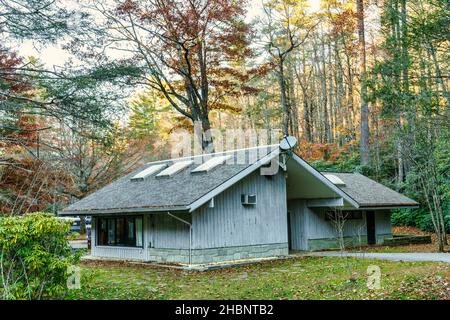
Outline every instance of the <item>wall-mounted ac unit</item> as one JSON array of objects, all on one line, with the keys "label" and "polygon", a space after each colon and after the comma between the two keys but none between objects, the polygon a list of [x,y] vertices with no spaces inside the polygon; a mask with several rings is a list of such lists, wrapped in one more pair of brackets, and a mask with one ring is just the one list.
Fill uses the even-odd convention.
[{"label": "wall-mounted ac unit", "polygon": [[257,201],[257,199],[256,195],[252,195],[242,194],[241,197],[241,204],[246,205],[256,205]]}]

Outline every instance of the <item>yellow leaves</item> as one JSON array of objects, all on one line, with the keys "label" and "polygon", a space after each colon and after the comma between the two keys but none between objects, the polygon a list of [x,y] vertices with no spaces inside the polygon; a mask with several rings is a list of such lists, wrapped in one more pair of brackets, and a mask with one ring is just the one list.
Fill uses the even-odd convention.
[{"label": "yellow leaves", "polygon": [[280,18],[281,22],[286,26],[289,24],[295,26],[306,25],[310,23],[310,19],[307,13],[310,4],[308,0],[271,0],[264,3],[265,7],[272,10],[276,12]]},{"label": "yellow leaves", "polygon": [[355,9],[356,11],[355,4],[355,3],[351,1],[345,1],[342,5],[342,6],[345,11],[350,10],[354,11]]}]

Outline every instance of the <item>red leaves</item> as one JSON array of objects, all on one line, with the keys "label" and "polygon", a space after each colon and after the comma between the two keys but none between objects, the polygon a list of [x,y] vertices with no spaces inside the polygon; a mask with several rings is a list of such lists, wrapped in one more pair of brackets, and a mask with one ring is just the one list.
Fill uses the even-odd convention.
[{"label": "red leaves", "polygon": [[297,149],[299,153],[305,160],[310,161],[322,160],[331,162],[335,161],[344,153],[348,150],[352,143],[348,143],[342,147],[340,147],[333,143],[310,143],[304,140],[299,142]]},{"label": "red leaves", "polygon": [[30,89],[30,87],[28,83],[18,75],[15,68],[16,68],[22,64],[23,60],[22,58],[18,56],[16,52],[11,51],[1,46],[0,43],[0,72],[1,70],[0,81],[6,82],[10,88],[11,91],[18,93],[26,91]]},{"label": "red leaves", "polygon": [[121,15],[124,14],[136,13],[138,11],[139,7],[139,6],[135,1],[129,0],[125,0],[123,3],[118,6],[117,6],[116,10],[117,14]]},{"label": "red leaves", "polygon": [[39,131],[40,125],[35,118],[30,116],[23,115],[19,117],[17,128],[20,131],[17,131],[11,135],[16,138],[21,140],[22,145],[30,147],[36,147],[39,139]]},{"label": "red leaves", "polygon": [[[209,103],[217,100],[226,95],[234,95],[241,90],[241,84],[248,80],[250,75],[245,70],[245,59],[252,54],[248,46],[249,27],[244,21],[244,0],[170,0],[162,1],[150,0],[142,3],[130,0],[126,0],[116,7],[115,14],[123,19],[123,24],[129,26],[132,22],[139,35],[139,39],[132,40],[138,47],[143,48],[145,52],[140,51],[137,59],[141,59],[152,68],[163,71],[164,76],[156,75],[155,86],[158,87],[161,79],[179,94],[184,95],[187,86],[193,87],[195,91],[200,92],[202,103],[210,108]],[[198,103],[192,101],[188,108]]]}]

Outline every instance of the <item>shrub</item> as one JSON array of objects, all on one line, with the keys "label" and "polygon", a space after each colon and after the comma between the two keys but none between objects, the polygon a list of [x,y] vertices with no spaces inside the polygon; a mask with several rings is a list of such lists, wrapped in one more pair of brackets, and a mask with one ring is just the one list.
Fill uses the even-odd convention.
[{"label": "shrub", "polygon": [[[434,232],[434,229],[432,221],[431,216],[427,210],[419,208],[420,209],[407,209],[393,210],[391,218],[392,224],[395,226],[407,226],[416,227],[424,231],[430,232]],[[447,233],[450,233],[450,214],[446,214],[444,218]]]},{"label": "shrub", "polygon": [[67,292],[67,280],[69,276],[68,267],[78,262],[80,255],[73,252],[66,238],[70,225],[66,222],[58,219],[51,214],[41,213],[33,213],[22,216],[0,217],[0,293],[3,299],[45,299],[62,298]]}]

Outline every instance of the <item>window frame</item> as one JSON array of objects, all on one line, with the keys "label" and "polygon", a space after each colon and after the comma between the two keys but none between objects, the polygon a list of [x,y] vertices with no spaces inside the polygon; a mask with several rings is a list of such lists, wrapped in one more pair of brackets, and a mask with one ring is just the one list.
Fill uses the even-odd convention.
[{"label": "window frame", "polygon": [[[144,248],[144,215],[127,215],[125,216],[103,216],[97,217],[96,233],[96,247],[119,247],[126,248],[124,247],[131,248]],[[137,235],[137,231],[136,226],[137,228],[136,218],[142,218],[142,228],[141,237],[142,237],[141,241],[142,245],[138,246],[138,245],[114,244],[99,244],[100,237],[101,231],[100,233],[101,225],[101,219],[106,220],[106,231],[107,235],[106,238],[106,242],[108,242],[108,219],[114,219],[114,241],[117,242],[117,224],[118,226],[117,219],[128,219],[132,218],[134,222],[133,224],[134,230],[133,229],[134,235],[135,243],[138,243]],[[123,224],[126,226],[129,224],[125,223]]]}]

